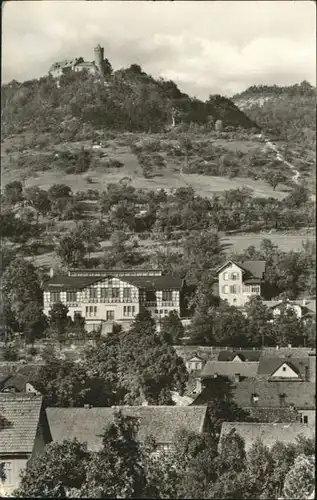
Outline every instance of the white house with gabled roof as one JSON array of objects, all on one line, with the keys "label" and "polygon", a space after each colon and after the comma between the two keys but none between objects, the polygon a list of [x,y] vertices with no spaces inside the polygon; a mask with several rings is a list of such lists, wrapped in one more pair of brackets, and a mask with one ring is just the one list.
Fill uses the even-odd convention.
[{"label": "white house with gabled roof", "polygon": [[215,270],[218,276],[219,291],[219,295],[222,300],[226,300],[231,306],[242,307],[246,304],[251,297],[256,296],[261,296],[261,289],[264,279],[265,265],[265,261],[251,261],[237,262],[230,260]]}]

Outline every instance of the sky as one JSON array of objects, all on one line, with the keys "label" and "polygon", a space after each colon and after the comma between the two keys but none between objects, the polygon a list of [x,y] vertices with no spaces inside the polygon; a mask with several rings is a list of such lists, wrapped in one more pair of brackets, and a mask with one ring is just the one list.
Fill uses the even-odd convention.
[{"label": "sky", "polygon": [[20,1],[10,0],[3,4],[2,21],[2,83],[14,80],[22,81],[46,75],[53,62],[81,56],[88,61],[94,60],[93,48],[99,43],[103,46],[105,55],[116,69],[135,63],[140,64],[142,69],[153,76],[173,80],[182,91],[201,99],[207,99],[210,93],[230,96],[245,89],[251,85],[265,84],[289,85],[306,80],[316,86],[316,5],[312,0],[274,1],[130,1],[100,1],[64,0]]}]

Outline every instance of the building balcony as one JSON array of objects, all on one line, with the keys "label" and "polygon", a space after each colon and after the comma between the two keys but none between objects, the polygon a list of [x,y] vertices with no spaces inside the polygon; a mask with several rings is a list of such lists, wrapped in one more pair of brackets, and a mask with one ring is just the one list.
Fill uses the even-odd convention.
[{"label": "building balcony", "polygon": [[109,303],[113,304],[128,303],[138,304],[138,299],[136,298],[117,298],[101,297],[99,298],[86,298],[82,300],[82,303]]}]

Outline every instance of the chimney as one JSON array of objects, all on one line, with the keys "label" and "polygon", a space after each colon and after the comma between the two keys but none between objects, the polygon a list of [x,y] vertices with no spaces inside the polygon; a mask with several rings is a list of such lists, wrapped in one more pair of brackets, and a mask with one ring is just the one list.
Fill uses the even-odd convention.
[{"label": "chimney", "polygon": [[288,348],[292,348],[292,344],[288,344]]},{"label": "chimney", "polygon": [[240,373],[235,373],[234,376],[235,383],[239,383],[240,381]]},{"label": "chimney", "polygon": [[309,382],[315,383],[316,381],[316,352],[314,349],[314,351],[309,353]]},{"label": "chimney", "polygon": [[276,349],[277,350],[279,350],[279,346],[277,344]]},{"label": "chimney", "polygon": [[306,298],[304,298],[302,302],[302,306],[305,307],[306,305]]},{"label": "chimney", "polygon": [[50,268],[49,274],[51,279],[52,278],[54,277],[54,269],[52,268]]}]

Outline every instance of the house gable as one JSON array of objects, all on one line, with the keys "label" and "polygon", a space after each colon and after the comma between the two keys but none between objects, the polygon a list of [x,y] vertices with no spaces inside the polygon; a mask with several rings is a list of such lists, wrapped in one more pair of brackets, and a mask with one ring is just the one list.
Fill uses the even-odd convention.
[{"label": "house gable", "polygon": [[240,354],[236,354],[232,360],[232,362],[244,362],[244,360],[242,359],[243,358],[238,355]]},{"label": "house gable", "polygon": [[301,377],[300,376],[287,362],[283,362],[270,376],[270,378],[293,378],[297,379]]}]

